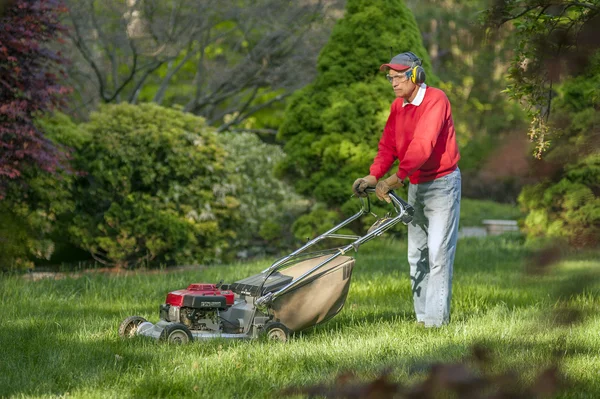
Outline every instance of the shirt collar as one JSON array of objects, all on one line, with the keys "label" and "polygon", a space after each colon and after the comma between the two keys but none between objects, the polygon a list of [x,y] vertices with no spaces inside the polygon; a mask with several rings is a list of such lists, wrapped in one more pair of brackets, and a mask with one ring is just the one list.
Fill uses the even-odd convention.
[{"label": "shirt collar", "polygon": [[404,107],[409,104],[416,105],[414,106],[419,106],[422,102],[424,98],[425,92],[427,87],[425,83],[422,83],[419,87],[417,94],[411,103],[404,100],[403,101],[402,107]]}]

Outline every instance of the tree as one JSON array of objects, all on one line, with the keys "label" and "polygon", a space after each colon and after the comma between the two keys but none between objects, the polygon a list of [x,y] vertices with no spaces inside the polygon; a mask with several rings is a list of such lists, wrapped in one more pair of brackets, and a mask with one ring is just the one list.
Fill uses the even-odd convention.
[{"label": "tree", "polygon": [[295,94],[290,101],[278,137],[286,143],[284,149],[288,156],[278,167],[280,175],[290,181],[299,193],[315,198],[333,208],[343,207],[350,199],[352,182],[357,178],[366,174],[377,150],[377,145],[394,97],[389,83],[379,71],[379,66],[390,59],[391,55],[410,50],[421,56],[428,76],[428,82],[435,85],[437,81],[431,70],[429,59],[421,41],[421,37],[412,14],[402,1],[375,1],[351,0],[347,3],[346,13],[335,26],[329,41],[320,54],[317,66],[318,73],[315,81]]},{"label": "tree", "polygon": [[65,156],[62,149],[52,144],[34,124],[35,117],[61,105],[61,96],[67,93],[68,89],[59,84],[60,77],[65,60],[60,53],[48,49],[49,43],[57,41],[66,30],[58,20],[65,9],[58,0],[15,0],[4,8],[4,15],[0,17],[0,198],[2,198],[8,181],[19,178],[25,169],[32,166],[38,167],[45,171],[53,172],[65,165]]},{"label": "tree", "polygon": [[538,161],[550,171],[536,184],[525,187],[519,197],[520,204],[528,213],[523,225],[530,237],[548,237],[565,239],[575,247],[596,246],[600,241],[600,54],[598,53],[586,71],[578,77],[571,78],[556,87],[556,94],[552,106],[553,119],[548,127],[554,132],[553,143],[544,154],[544,161]]},{"label": "tree", "polygon": [[549,147],[551,133],[548,123],[552,106],[552,100],[555,96],[554,86],[568,77],[581,75],[589,65],[591,59],[600,46],[600,0],[592,0],[583,2],[568,0],[530,0],[526,1],[512,0],[497,0],[494,6],[486,11],[484,19],[491,32],[490,38],[494,38],[495,29],[508,23],[513,24],[516,30],[518,44],[509,74],[510,84],[507,91],[512,98],[526,106],[531,123],[529,133],[530,139],[536,143],[535,150],[536,157],[541,158],[543,152]]},{"label": "tree", "polygon": [[511,23],[515,26],[519,42],[510,72],[510,85],[507,90],[512,97],[523,104],[529,104],[529,115],[531,119],[530,138],[536,143],[535,156],[545,159],[539,163],[548,170],[538,184],[525,187],[519,198],[521,205],[529,213],[525,221],[525,228],[529,236],[561,237],[578,247],[597,244],[600,240],[600,187],[598,183],[600,176],[600,80],[600,0],[582,2],[566,0],[558,1],[545,0],[520,2],[512,0],[499,1],[486,12],[486,22],[493,27]]},{"label": "tree", "polygon": [[137,102],[150,101],[163,105],[179,104],[187,111],[204,117],[210,125],[221,125],[221,131],[236,126],[257,112],[281,101],[293,91],[307,83],[314,75],[315,58],[327,29],[317,23],[322,20],[323,1],[282,2],[275,0],[246,1],[146,0],[110,0],[105,2],[68,0],[70,25],[74,28],[69,40],[79,53],[77,61],[70,73],[81,99],[85,103]]}]

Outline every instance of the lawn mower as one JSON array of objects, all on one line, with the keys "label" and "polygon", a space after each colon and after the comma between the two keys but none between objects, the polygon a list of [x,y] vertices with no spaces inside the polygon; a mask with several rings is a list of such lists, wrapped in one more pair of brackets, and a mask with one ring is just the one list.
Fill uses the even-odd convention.
[{"label": "lawn mower", "polygon": [[[340,234],[335,233],[353,221],[367,214],[372,214],[369,196],[374,193],[374,189],[368,188],[366,197],[359,197],[361,208],[359,212],[306,244],[289,255],[275,261],[271,266],[260,273],[229,284],[217,284],[195,283],[184,289],[168,293],[164,304],[160,305],[160,321],[154,324],[139,316],[128,317],[120,324],[118,332],[121,337],[146,336],[172,343],[188,343],[195,339],[222,338],[248,339],[263,336],[284,342],[288,340],[291,334],[325,322],[337,314],[343,307],[348,293],[355,260],[350,251],[357,252],[361,244],[381,235],[399,222],[407,224],[412,220],[414,209],[391,190],[389,194],[394,211],[376,220],[364,236]],[[325,250],[306,252],[307,249],[327,238],[351,240],[350,244]]]}]

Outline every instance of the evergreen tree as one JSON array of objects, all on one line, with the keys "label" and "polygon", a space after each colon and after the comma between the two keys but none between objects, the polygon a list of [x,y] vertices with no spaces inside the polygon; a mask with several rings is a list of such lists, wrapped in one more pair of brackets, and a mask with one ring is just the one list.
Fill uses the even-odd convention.
[{"label": "evergreen tree", "polygon": [[351,198],[351,184],[358,177],[366,175],[377,150],[377,145],[387,118],[394,95],[389,83],[379,69],[380,65],[389,61],[393,55],[406,51],[412,51],[422,59],[427,75],[427,83],[435,85],[438,81],[431,72],[430,63],[413,15],[402,0],[350,0],[347,4],[345,16],[334,27],[330,40],[321,52],[318,62],[318,75],[313,83],[296,93],[290,101],[278,138],[285,141],[284,151],[289,155],[279,166],[278,170],[281,176],[290,180],[298,192],[324,202],[327,206],[336,208],[344,205]]}]

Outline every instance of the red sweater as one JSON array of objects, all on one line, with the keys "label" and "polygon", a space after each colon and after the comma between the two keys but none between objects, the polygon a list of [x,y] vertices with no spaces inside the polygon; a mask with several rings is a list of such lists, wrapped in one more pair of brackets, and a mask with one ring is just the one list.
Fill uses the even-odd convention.
[{"label": "red sweater", "polygon": [[416,106],[410,103],[403,107],[403,98],[398,98],[392,103],[391,111],[378,146],[378,152],[370,169],[370,174],[379,179],[385,175],[396,159],[400,160],[397,176],[402,180],[407,177],[413,185],[433,180],[448,174],[456,169],[460,156],[458,149],[449,100],[441,89],[426,87],[424,97],[420,105]]}]

